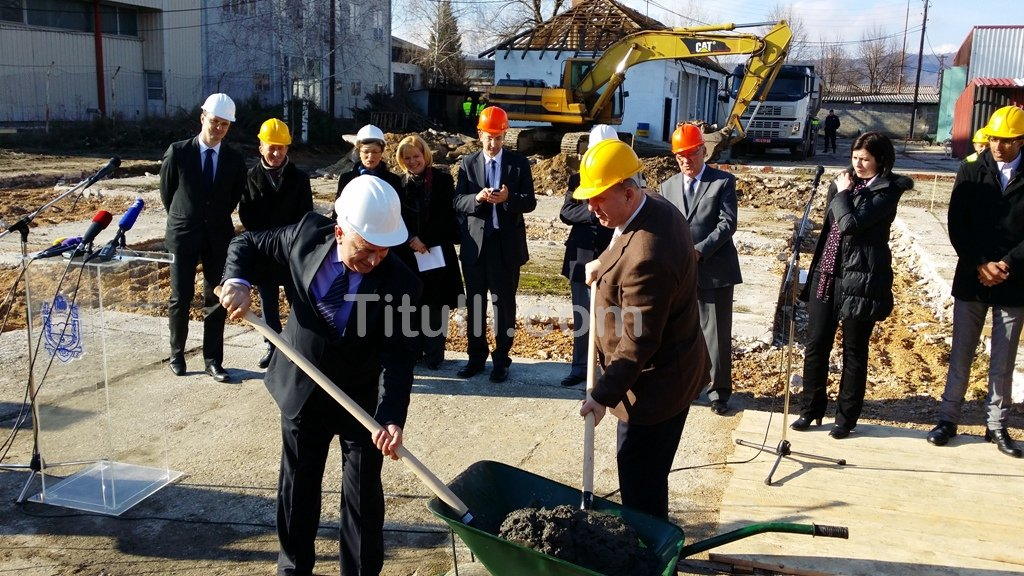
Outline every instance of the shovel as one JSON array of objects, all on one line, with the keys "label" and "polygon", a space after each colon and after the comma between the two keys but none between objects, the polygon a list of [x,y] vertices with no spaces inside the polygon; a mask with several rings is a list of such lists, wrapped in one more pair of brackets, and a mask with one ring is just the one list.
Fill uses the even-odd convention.
[{"label": "shovel", "polygon": [[[297,351],[274,330],[269,327],[263,320],[249,311],[244,319],[309,376],[373,435],[383,428],[364,410],[337,386],[311,362]],[[409,468],[437,497],[460,515],[463,523],[468,524],[472,521],[473,517],[465,503],[443,483],[410,452],[402,444],[397,451],[399,460]]]},{"label": "shovel", "polygon": [[[595,425],[595,417],[592,411],[585,416],[583,455],[583,473],[581,510],[591,510],[593,506],[594,443]],[[586,399],[590,400],[596,377],[596,351],[595,332],[596,310],[596,281],[590,285],[590,300],[588,330],[587,373]]]}]

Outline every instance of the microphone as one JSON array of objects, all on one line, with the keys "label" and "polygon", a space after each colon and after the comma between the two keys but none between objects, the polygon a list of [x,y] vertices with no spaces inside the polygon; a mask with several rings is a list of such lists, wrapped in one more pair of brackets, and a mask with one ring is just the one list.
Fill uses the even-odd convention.
[{"label": "microphone", "polygon": [[86,247],[91,245],[96,236],[106,228],[111,223],[112,217],[109,211],[101,210],[94,215],[90,225],[83,236],[81,242],[78,247],[73,256],[84,253]]},{"label": "microphone", "polygon": [[104,262],[112,259],[117,248],[124,245],[125,233],[133,227],[137,219],[144,207],[144,202],[142,198],[137,198],[122,216],[118,224],[118,230],[114,238],[101,249],[97,257],[100,262]]},{"label": "microphone", "polygon": [[97,181],[106,177],[120,166],[121,160],[120,158],[115,156],[101,169],[95,174],[87,180],[83,189],[91,186]]},{"label": "microphone", "polygon": [[71,238],[63,238],[56,240],[52,246],[39,252],[32,257],[32,260],[46,258],[59,255],[76,249],[81,243],[82,237],[73,237]]},{"label": "microphone", "polygon": [[813,188],[817,188],[824,173],[825,169],[822,165],[818,165],[815,170],[815,174],[812,186]]}]

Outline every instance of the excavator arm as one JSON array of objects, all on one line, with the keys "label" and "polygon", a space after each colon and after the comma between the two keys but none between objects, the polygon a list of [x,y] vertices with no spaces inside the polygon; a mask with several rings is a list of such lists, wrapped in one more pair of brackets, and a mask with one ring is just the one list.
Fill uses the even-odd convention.
[{"label": "excavator arm", "polygon": [[[750,34],[720,34],[741,27],[759,26],[764,24],[735,25],[731,24],[690,28],[676,28],[660,31],[645,31],[629,35],[609,47],[573,89],[574,101],[586,104],[594,102],[583,111],[587,121],[597,118],[609,103],[614,92],[625,79],[625,71],[634,65],[653,60],[680,59],[738,54],[751,54],[745,66],[747,71],[739,86],[736,100],[725,127],[733,131],[732,140],[742,138],[744,131],[739,118],[754,99],[763,99],[785,61],[792,38],[792,32],[786,21],[780,21],[763,37]],[[593,98],[603,88],[600,97]]]}]

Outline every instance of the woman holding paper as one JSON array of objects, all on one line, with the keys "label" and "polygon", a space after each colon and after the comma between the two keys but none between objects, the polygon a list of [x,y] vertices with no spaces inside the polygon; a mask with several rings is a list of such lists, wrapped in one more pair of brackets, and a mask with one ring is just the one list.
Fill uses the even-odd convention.
[{"label": "woman holding paper", "polygon": [[459,296],[463,294],[463,284],[454,246],[459,236],[453,204],[454,183],[450,174],[432,166],[432,153],[423,139],[416,135],[410,135],[401,140],[397,147],[396,162],[401,171],[402,186],[398,191],[401,199],[402,216],[409,233],[409,239],[406,244],[395,248],[397,254],[423,280],[423,293],[417,313],[412,315],[412,329],[419,333],[418,346],[427,367],[435,371],[443,361],[449,314],[450,310],[458,304]]}]

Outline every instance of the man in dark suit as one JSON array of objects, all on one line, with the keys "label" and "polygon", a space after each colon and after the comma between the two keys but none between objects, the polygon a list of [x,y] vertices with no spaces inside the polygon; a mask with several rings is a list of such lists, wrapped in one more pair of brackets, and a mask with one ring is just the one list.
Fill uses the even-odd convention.
[{"label": "man in dark suit", "polygon": [[623,505],[666,519],[668,512],[668,476],[690,405],[708,380],[708,360],[697,308],[697,262],[688,228],[679,211],[661,197],[645,195],[634,178],[643,166],[631,148],[618,139],[604,141],[589,149],[581,161],[581,183],[573,197],[586,200],[602,225],[614,229],[612,243],[587,269],[588,283],[596,283],[596,352],[603,372],[580,411],[583,416],[592,411],[598,424],[608,407],[620,421],[617,432],[617,463]]},{"label": "man in dark suit", "polygon": [[[580,182],[579,173],[573,173],[568,180],[566,195],[560,214],[561,221],[571,227],[566,243],[561,274],[570,281],[574,331],[572,360],[570,373],[559,382],[564,387],[574,386],[586,380],[587,367],[589,307],[590,303],[589,290],[585,281],[585,265],[593,260],[607,247],[612,235],[612,230],[600,225],[596,215],[591,212],[586,201],[573,199],[572,195]],[[595,125],[590,133],[588,146],[593,146],[603,140],[618,138],[615,129],[607,125]]]},{"label": "man in dark suit", "polygon": [[836,153],[836,142],[837,132],[840,126],[841,122],[834,109],[830,109],[824,121],[825,143],[825,147],[824,152],[828,153],[830,145],[833,153]]},{"label": "man in dark suit", "polygon": [[[261,231],[296,223],[307,213],[314,209],[309,176],[288,160],[288,150],[291,143],[290,131],[284,122],[276,118],[270,118],[262,124],[258,135],[259,143],[260,161],[247,172],[247,186],[239,205],[239,218],[247,231]],[[275,266],[267,282],[257,285],[264,321],[279,334],[282,329],[279,305],[279,286],[291,287],[286,281],[286,271],[280,266]],[[265,354],[258,361],[259,368],[267,369],[274,349],[268,340]],[[290,290],[286,290],[286,298],[290,303],[293,299]]]},{"label": "man in dark suit", "polygon": [[332,438],[340,435],[343,469],[340,554],[342,576],[379,575],[383,565],[384,495],[380,476],[384,454],[396,459],[407,415],[413,376],[415,339],[409,311],[419,300],[421,281],[388,249],[406,241],[408,232],[401,218],[399,197],[389,184],[373,175],[355,177],[335,202],[337,222],[314,212],[307,213],[297,224],[262,232],[245,232],[230,243],[221,301],[233,319],[244,316],[251,302],[249,285],[262,281],[260,273],[274,263],[287,266],[294,301],[282,336],[384,427],[374,437],[287,357],[274,353],[264,383],[280,408],[283,446],[277,505],[277,528],[280,544],[278,575],[310,576],[316,559],[315,544],[321,510],[321,484]]},{"label": "man in dark suit", "polygon": [[219,382],[229,381],[230,377],[222,366],[225,313],[213,291],[221,278],[228,244],[234,234],[231,215],[238,204],[246,185],[246,170],[242,154],[222,142],[235,118],[235,104],[226,94],[212,94],[202,106],[200,134],[194,138],[173,143],[164,154],[160,172],[160,187],[161,199],[167,213],[165,246],[175,256],[170,268],[171,293],[169,304],[170,350],[170,368],[175,375],[183,376],[186,369],[184,353],[188,333],[189,311],[195,291],[195,278],[197,266],[202,263],[204,282],[204,320],[203,353],[206,373]]},{"label": "man in dark suit", "polygon": [[511,360],[509,356],[514,337],[516,313],[516,296],[521,268],[529,260],[524,215],[537,207],[529,161],[524,156],[502,149],[504,133],[508,128],[507,114],[498,107],[487,107],[480,114],[477,128],[483,151],[466,156],[460,164],[454,200],[454,205],[459,223],[461,242],[460,255],[468,300],[467,315],[468,362],[457,374],[465,379],[483,371],[488,353],[486,334],[486,293],[490,292],[494,307],[496,348],[491,354],[493,365],[490,380],[497,383],[507,380]]},{"label": "man in dark suit", "polygon": [[660,193],[681,211],[689,226],[698,263],[698,297],[700,320],[712,363],[712,380],[707,393],[712,412],[719,415],[727,414],[732,388],[731,371],[732,318],[734,286],[742,282],[738,254],[732,239],[737,227],[737,213],[736,180],[733,175],[706,165],[704,159],[706,152],[703,135],[699,127],[691,124],[680,124],[672,136],[672,149],[681,171],[661,184]]}]

